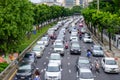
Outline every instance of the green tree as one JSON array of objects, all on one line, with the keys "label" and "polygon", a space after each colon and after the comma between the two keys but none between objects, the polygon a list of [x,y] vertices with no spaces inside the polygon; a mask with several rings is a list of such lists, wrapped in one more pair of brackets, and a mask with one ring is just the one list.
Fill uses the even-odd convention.
[{"label": "green tree", "polygon": [[16,46],[21,43],[22,39],[23,40],[26,33],[26,31],[31,31],[32,27],[33,19],[33,13],[32,9],[33,11],[32,4],[27,0],[21,0],[23,1],[19,0],[1,0],[0,3],[0,26],[1,24],[0,33],[0,49],[8,53],[12,51],[13,49],[16,50]]}]

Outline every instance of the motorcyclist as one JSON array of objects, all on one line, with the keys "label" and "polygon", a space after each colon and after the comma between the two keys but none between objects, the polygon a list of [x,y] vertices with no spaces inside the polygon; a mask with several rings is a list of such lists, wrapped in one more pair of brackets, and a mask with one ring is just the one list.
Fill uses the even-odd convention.
[{"label": "motorcyclist", "polygon": [[35,75],[36,76],[40,76],[39,68],[36,68]]},{"label": "motorcyclist", "polygon": [[87,57],[90,58],[91,54],[91,50],[89,48],[87,51]]},{"label": "motorcyclist", "polygon": [[66,40],[65,44],[65,48],[68,49],[68,42]]},{"label": "motorcyclist", "polygon": [[96,72],[98,72],[99,74],[100,70],[99,72],[100,66],[100,64],[98,59],[97,57],[94,63],[95,63],[95,68]]}]

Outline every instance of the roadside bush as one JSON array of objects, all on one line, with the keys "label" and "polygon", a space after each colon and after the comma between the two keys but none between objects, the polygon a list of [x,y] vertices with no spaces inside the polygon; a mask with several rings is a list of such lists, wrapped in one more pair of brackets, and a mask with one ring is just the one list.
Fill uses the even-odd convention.
[{"label": "roadside bush", "polygon": [[0,73],[10,64],[7,63],[0,63]]}]

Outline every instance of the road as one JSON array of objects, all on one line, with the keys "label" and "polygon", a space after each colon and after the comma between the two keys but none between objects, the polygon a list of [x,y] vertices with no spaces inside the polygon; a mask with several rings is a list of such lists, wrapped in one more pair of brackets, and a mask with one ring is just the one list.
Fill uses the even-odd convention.
[{"label": "road", "polygon": [[[63,58],[62,56],[62,70],[63,68],[62,73],[62,80],[76,80],[77,76],[76,78],[77,75],[76,74],[76,66],[75,68],[77,58],[80,56],[86,56],[86,50],[91,48],[92,45],[97,43],[85,43],[81,40],[79,40],[79,43],[81,47],[81,55],[72,55],[69,53],[70,49],[65,50],[65,54]],[[44,70],[46,67],[49,61],[50,52],[51,54],[53,51],[51,45],[52,47],[51,41],[50,44],[46,48],[42,57],[37,59],[37,61],[36,68],[37,66],[40,70],[41,74],[41,79],[44,80]],[[98,74],[93,71],[93,73],[96,77],[95,76],[95,80],[120,80],[120,74],[110,74],[104,73],[103,69],[101,67],[100,72],[99,74],[98,72]],[[66,40],[70,42],[69,39],[70,33],[68,32],[66,32],[65,39]],[[91,61],[93,62],[96,57],[91,57]],[[56,34],[58,34],[58,31],[60,30],[56,31]],[[102,57],[99,57],[99,61],[101,58]]]}]

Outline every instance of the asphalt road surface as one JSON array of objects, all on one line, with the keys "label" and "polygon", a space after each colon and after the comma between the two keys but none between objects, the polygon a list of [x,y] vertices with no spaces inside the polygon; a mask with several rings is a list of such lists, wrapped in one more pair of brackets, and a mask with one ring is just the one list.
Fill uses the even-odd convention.
[{"label": "asphalt road surface", "polygon": [[[75,64],[76,66],[76,61],[79,56],[86,56],[86,52],[88,48],[89,50],[93,44],[96,44],[94,43],[84,43],[83,40],[79,40],[79,43],[81,47],[81,55],[71,55],[69,51],[71,50],[69,49],[65,49],[65,54],[62,58],[62,80],[75,80],[77,79],[76,75],[77,77],[76,72],[77,74],[76,69],[76,68]],[[51,45],[52,47],[51,41],[50,44],[46,48],[42,57],[37,59],[36,67],[38,67],[40,69],[41,75],[40,75],[42,80],[44,80],[44,72],[45,72],[44,70],[46,67],[49,61],[50,52],[51,54],[53,51]],[[100,73],[96,73],[93,69],[93,73],[96,77],[95,78],[95,80],[120,80],[120,74],[109,74],[104,72],[102,68],[100,69]],[[65,41],[66,40],[70,42],[69,38],[70,34],[67,30],[65,37]],[[90,58],[93,63],[96,57],[92,57]],[[57,35],[60,29],[57,31],[56,32]],[[101,59],[99,56],[99,60]]]}]

